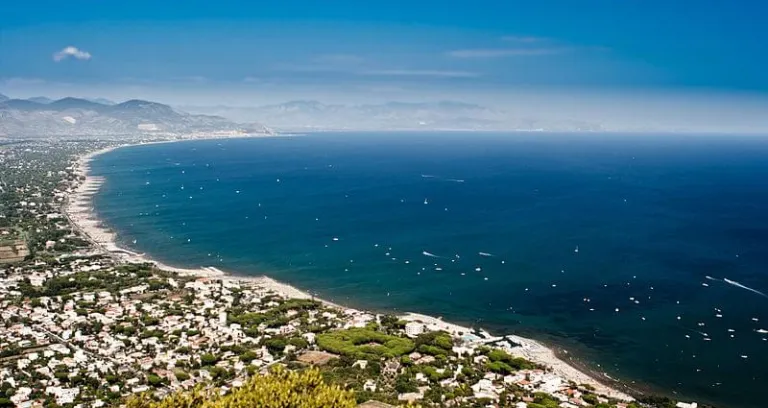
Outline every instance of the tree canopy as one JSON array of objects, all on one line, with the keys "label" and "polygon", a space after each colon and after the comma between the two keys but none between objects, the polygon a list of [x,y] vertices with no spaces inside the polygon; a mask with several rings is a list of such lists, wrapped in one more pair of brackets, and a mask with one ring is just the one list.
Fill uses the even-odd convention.
[{"label": "tree canopy", "polygon": [[220,390],[197,388],[191,391],[174,393],[159,401],[155,400],[147,394],[143,394],[129,398],[126,405],[127,408],[250,408],[254,407],[267,408],[352,408],[357,404],[352,391],[346,391],[337,386],[328,385],[323,382],[322,377],[317,370],[308,370],[300,372],[290,371],[278,366],[267,375],[254,376],[248,382],[224,395],[220,395]]},{"label": "tree canopy", "polygon": [[410,339],[393,336],[380,332],[364,328],[352,328],[328,333],[323,333],[317,336],[317,344],[321,349],[359,359],[373,360],[377,360],[383,357],[388,358],[397,357],[412,352],[415,346]]}]

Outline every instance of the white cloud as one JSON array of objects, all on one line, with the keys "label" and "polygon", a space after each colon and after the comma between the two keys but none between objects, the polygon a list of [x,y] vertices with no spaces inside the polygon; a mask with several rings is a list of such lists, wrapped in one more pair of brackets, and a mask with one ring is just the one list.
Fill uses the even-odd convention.
[{"label": "white cloud", "polygon": [[80,60],[87,60],[91,59],[91,55],[89,52],[81,50],[76,47],[72,46],[68,46],[57,52],[53,54],[53,59],[55,62],[59,62],[71,57]]},{"label": "white cloud", "polygon": [[451,57],[460,58],[494,58],[503,57],[526,56],[536,56],[560,54],[570,51],[571,48],[559,47],[557,48],[498,48],[476,49],[466,49],[449,51],[447,55]]},{"label": "white cloud", "polygon": [[428,70],[420,70],[398,69],[384,69],[382,70],[372,70],[361,72],[362,75],[381,76],[403,76],[426,77],[459,78],[471,78],[481,76],[477,73],[465,71]]}]

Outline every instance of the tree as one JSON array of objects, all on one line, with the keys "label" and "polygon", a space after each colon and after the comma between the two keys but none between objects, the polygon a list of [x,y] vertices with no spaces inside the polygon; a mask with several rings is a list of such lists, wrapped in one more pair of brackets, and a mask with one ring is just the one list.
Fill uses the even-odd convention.
[{"label": "tree", "polygon": [[596,395],[592,394],[583,394],[582,397],[583,400],[588,403],[592,405],[596,405],[598,403],[598,399]]},{"label": "tree", "polygon": [[201,364],[204,365],[212,365],[216,364],[217,361],[218,363],[218,357],[212,354],[208,353],[200,355]]},{"label": "tree", "polygon": [[155,386],[155,387],[160,385],[163,383],[163,379],[159,376],[154,374],[150,374],[149,376],[148,374],[147,380],[150,385]]},{"label": "tree", "polygon": [[288,340],[288,344],[290,344],[294,346],[298,349],[303,349],[307,347],[308,347],[308,343],[304,338],[300,337],[294,337]]},{"label": "tree", "polygon": [[353,408],[356,404],[353,392],[344,390],[339,387],[325,384],[319,372],[314,369],[301,372],[289,371],[277,365],[268,375],[254,376],[245,384],[222,396],[219,389],[204,390],[200,387],[188,392],[176,392],[159,401],[154,400],[146,393],[130,397],[126,403],[126,408],[249,408],[255,407],[266,408]]},{"label": "tree", "polygon": [[406,375],[401,374],[396,378],[395,385],[395,390],[399,393],[415,392],[418,391],[418,387],[414,381],[413,378]]},{"label": "tree", "polygon": [[246,363],[250,363],[250,362],[255,359],[259,357],[258,356],[255,352],[251,351],[247,351],[241,355],[240,356],[240,360]]},{"label": "tree", "polygon": [[276,336],[263,341],[263,344],[267,347],[268,351],[272,354],[280,355],[283,351],[288,343],[284,337]]},{"label": "tree", "polygon": [[187,380],[191,378],[190,377],[189,374],[184,371],[179,369],[174,369],[174,374],[177,380],[182,382]]}]

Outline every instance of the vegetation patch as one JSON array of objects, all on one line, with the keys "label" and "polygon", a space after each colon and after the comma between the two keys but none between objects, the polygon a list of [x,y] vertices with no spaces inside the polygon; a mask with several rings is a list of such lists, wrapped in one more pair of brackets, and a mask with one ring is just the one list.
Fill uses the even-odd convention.
[{"label": "vegetation patch", "polygon": [[495,349],[486,354],[490,361],[487,365],[487,368],[491,371],[502,374],[509,374],[515,371],[525,369],[533,369],[538,368],[537,365],[523,358],[518,357],[514,357],[502,350]]},{"label": "vegetation patch", "polygon": [[179,391],[171,394],[161,401],[154,400],[149,393],[135,395],[129,398],[126,404],[127,408],[182,408],[189,407],[212,408],[248,408],[252,407],[269,408],[283,408],[287,407],[304,408],[352,408],[357,404],[352,392],[343,390],[339,387],[325,384],[319,372],[312,370],[301,372],[290,371],[280,368],[274,368],[269,375],[254,376],[242,386],[235,388],[230,392],[225,394],[217,389],[206,390],[199,388],[189,391]]},{"label": "vegetation patch", "polygon": [[350,329],[320,334],[317,338],[317,343],[320,348],[327,351],[359,359],[372,360],[377,360],[383,358],[392,358],[401,356],[414,350],[415,346],[414,342],[409,339],[390,335],[365,328],[350,328]]},{"label": "vegetation patch", "polygon": [[415,340],[415,344],[419,353],[428,354],[434,356],[450,356],[456,354],[452,351],[453,345],[453,339],[447,332],[441,331],[436,331],[434,332],[426,332],[419,335]]}]

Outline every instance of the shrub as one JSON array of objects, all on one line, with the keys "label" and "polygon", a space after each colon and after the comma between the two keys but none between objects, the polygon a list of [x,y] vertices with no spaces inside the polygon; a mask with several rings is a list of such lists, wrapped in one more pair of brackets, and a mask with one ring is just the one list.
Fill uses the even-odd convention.
[{"label": "shrub", "polygon": [[267,375],[254,376],[242,386],[233,389],[225,395],[221,395],[218,389],[205,390],[198,388],[188,392],[176,392],[159,401],[154,400],[146,393],[130,397],[126,403],[126,408],[250,408],[254,407],[265,408],[354,408],[356,403],[353,393],[336,386],[330,386],[324,383],[321,376],[317,370],[309,370],[301,372],[289,371],[277,366]]}]

